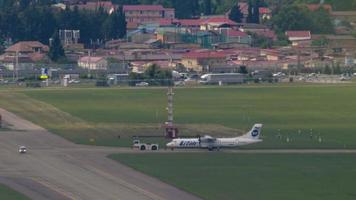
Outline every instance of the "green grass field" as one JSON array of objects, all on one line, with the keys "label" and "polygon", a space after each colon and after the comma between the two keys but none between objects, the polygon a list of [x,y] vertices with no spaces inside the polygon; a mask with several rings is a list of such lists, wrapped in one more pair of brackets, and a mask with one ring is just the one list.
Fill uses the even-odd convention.
[{"label": "green grass field", "polygon": [[[183,135],[209,134],[215,136],[236,136],[248,130],[256,122],[264,123],[263,134],[264,142],[244,148],[356,148],[356,84],[329,85],[277,84],[275,85],[252,85],[223,87],[179,88],[175,89],[175,121],[179,126]],[[111,157],[129,166],[207,199],[237,199],[246,200],[263,199],[269,200],[282,199],[289,200],[309,199],[314,200],[355,199],[354,182],[356,160],[354,155],[296,155],[256,155],[252,154],[244,155],[212,152],[199,154],[167,154],[115,155]],[[0,106],[50,130],[74,142],[84,144],[118,146],[129,146],[133,135],[164,135],[160,124],[166,120],[166,88],[144,88],[139,89],[125,88],[51,88],[26,90],[14,89],[0,89]],[[160,143],[165,144],[163,138]]]},{"label": "green grass field", "polygon": [[[182,135],[188,135],[207,134],[215,136],[236,136],[248,130],[255,123],[263,123],[263,142],[250,148],[356,148],[356,91],[355,84],[341,85],[294,85],[282,84],[280,85],[260,85],[246,86],[194,88],[179,88],[175,90],[175,120],[181,129]],[[110,89],[83,88],[81,89],[45,89],[5,91],[0,94],[0,106],[8,109],[58,134],[78,143],[117,146],[129,146],[131,135],[163,135],[162,122],[166,121],[166,88],[132,89],[108,88]]]},{"label": "green grass field", "polygon": [[0,199],[3,200],[30,200],[30,199],[23,195],[19,193],[4,185],[0,184]]},{"label": "green grass field", "polygon": [[185,154],[145,154],[137,155],[127,154],[111,155],[110,157],[137,170],[141,171],[203,198],[212,200],[221,199],[228,200],[232,199],[247,200],[274,200],[278,199],[289,200],[333,200],[337,199],[348,200],[352,200],[356,199],[355,183],[356,170],[354,166],[356,165],[356,159],[354,155],[304,155],[292,154],[281,155],[229,154],[225,153]]}]

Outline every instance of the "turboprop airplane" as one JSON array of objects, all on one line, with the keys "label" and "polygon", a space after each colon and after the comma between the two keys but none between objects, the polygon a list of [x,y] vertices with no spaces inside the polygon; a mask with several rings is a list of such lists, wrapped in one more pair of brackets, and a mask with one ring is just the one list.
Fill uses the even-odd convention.
[{"label": "turboprop airplane", "polygon": [[211,151],[215,149],[226,148],[232,148],[255,143],[262,142],[262,139],[260,139],[261,130],[262,128],[262,124],[255,124],[251,130],[242,136],[229,138],[216,138],[209,136],[200,137],[194,138],[180,138],[174,139],[170,142],[166,144],[167,148],[171,148],[173,150],[176,148],[203,148],[207,149]]}]

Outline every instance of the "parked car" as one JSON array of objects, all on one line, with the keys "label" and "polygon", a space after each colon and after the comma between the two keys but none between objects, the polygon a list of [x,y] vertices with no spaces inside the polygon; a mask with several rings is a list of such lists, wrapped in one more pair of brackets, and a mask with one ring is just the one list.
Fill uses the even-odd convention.
[{"label": "parked car", "polygon": [[142,87],[149,86],[149,83],[145,82],[138,82],[140,83],[136,83],[135,86]]},{"label": "parked car", "polygon": [[19,153],[22,154],[26,153],[27,152],[27,148],[24,146],[20,146],[18,150]]}]

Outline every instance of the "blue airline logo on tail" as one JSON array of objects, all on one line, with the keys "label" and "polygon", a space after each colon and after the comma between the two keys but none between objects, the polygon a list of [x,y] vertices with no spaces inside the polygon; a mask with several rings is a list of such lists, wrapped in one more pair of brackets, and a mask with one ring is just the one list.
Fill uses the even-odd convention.
[{"label": "blue airline logo on tail", "polygon": [[258,129],[254,129],[251,133],[251,136],[254,137],[258,136],[259,134],[259,130]]}]

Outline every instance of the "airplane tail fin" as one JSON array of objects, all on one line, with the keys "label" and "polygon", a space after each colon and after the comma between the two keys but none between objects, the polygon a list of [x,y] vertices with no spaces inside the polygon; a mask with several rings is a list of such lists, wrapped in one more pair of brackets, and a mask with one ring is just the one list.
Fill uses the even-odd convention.
[{"label": "airplane tail fin", "polygon": [[260,124],[255,124],[251,130],[241,137],[244,137],[254,139],[259,139],[261,134],[262,126],[264,125]]}]

